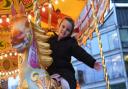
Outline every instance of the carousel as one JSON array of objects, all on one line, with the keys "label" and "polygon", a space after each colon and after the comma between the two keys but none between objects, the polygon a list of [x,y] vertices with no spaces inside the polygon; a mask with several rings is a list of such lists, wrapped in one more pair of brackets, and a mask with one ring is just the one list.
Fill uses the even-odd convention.
[{"label": "carousel", "polygon": [[[110,89],[110,84],[107,71],[106,68],[105,61],[103,53],[101,41],[100,34],[98,27],[99,24],[103,24],[104,20],[104,16],[105,12],[109,11],[109,8],[110,0],[0,0],[0,81],[4,80],[8,80],[9,77],[12,77],[19,76],[19,80],[18,85],[16,89],[61,89],[61,86],[57,86],[55,82],[51,80],[50,76],[49,75],[45,69],[49,67],[52,63],[52,57],[49,55],[53,52],[50,50],[50,46],[47,42],[47,41],[50,37],[52,35],[52,31],[58,32],[56,30],[57,25],[63,18],[67,16],[72,18],[75,22],[75,29],[72,36],[75,36],[80,45],[86,45],[86,42],[89,38],[91,41],[93,32],[96,32],[100,50],[100,52],[104,74],[107,89]],[[78,89],[80,89],[79,84],[78,85]],[[81,15],[81,12],[85,14]],[[1,87],[1,82],[0,85]]]}]

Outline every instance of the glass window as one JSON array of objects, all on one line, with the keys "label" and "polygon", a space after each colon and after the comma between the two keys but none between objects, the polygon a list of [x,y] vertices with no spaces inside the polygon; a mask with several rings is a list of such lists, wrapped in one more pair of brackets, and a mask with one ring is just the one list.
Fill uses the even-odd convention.
[{"label": "glass window", "polygon": [[[117,55],[114,55],[110,57],[105,58],[106,68],[107,66],[107,71],[109,79],[113,79],[123,77],[124,75],[123,63],[122,62],[121,55],[119,54],[115,54]],[[86,65],[82,64],[84,65],[78,65],[80,66],[76,68],[80,68],[77,70],[82,70],[83,72],[82,73],[77,71],[78,73],[77,72],[78,78],[76,78],[80,81],[85,81],[84,82],[83,84],[83,82],[80,84],[83,85],[84,83],[86,84],[92,83],[100,81],[104,81],[104,73],[102,68],[100,71],[97,71],[91,68]],[[83,77],[84,80],[82,80]],[[97,60],[100,61],[102,60]]]},{"label": "glass window", "polygon": [[126,87],[125,83],[118,83],[120,84],[115,84],[111,85],[111,89],[126,89]]},{"label": "glass window", "polygon": [[104,79],[103,69],[102,69],[99,71],[97,71],[91,68],[86,65],[83,65],[82,67],[82,65],[81,64],[81,69],[79,65],[79,69],[84,71],[84,76],[85,84],[94,83],[94,82],[103,81]]},{"label": "glass window", "polygon": [[128,36],[127,38],[128,34],[128,30],[123,29],[125,30],[121,29],[120,31],[121,41],[126,42],[128,42]]},{"label": "glass window", "polygon": [[[117,20],[118,24],[119,27],[128,26],[128,13],[127,15],[128,11],[128,7],[124,7],[126,6],[123,7],[123,6],[123,4],[118,4],[121,5],[122,5],[121,7],[116,7]],[[128,5],[127,3],[126,5]]]},{"label": "glass window", "polygon": [[111,58],[112,62],[112,64],[113,68],[112,66],[113,70],[113,78],[117,78],[123,76],[124,74],[123,68],[123,64],[121,59],[122,59],[120,54],[116,54],[118,55],[115,55],[111,57],[112,59]]},{"label": "glass window", "polygon": [[76,72],[75,75],[77,80],[81,86],[85,85],[86,81],[88,81],[86,78],[86,68],[84,64],[82,62],[81,64],[75,67],[74,67]]},{"label": "glass window", "polygon": [[103,34],[102,36],[101,34],[101,39],[103,50],[104,52],[109,50],[109,46],[107,34]]},{"label": "glass window", "polygon": [[110,50],[112,50],[116,48],[119,48],[119,38],[116,31],[111,31],[113,32],[109,32],[107,37],[108,37],[109,44]]},{"label": "glass window", "polygon": [[[104,52],[118,48],[119,48],[119,38],[116,31],[112,31],[108,33],[106,33],[101,35],[101,40],[103,51]],[[91,50],[93,55],[99,54],[100,53],[99,49],[98,38],[96,37],[91,40],[91,44],[92,50]]]},{"label": "glass window", "polygon": [[128,1],[126,0],[112,0],[113,3],[128,3]]},{"label": "glass window", "polygon": [[[96,70],[94,70],[94,74],[95,82],[102,81],[104,80],[104,76],[103,67],[102,69],[98,71]],[[101,58],[100,60],[96,60],[102,63],[101,60],[102,62]]]},{"label": "glass window", "polygon": [[113,70],[112,66],[112,62],[110,57],[106,57],[108,58],[105,58],[105,63],[107,68],[107,72],[109,79],[112,79]]},{"label": "glass window", "polygon": [[101,53],[100,52],[98,44],[98,40],[96,36],[95,38],[92,39],[91,43],[92,49],[92,53],[93,55]]},{"label": "glass window", "polygon": [[16,76],[16,78],[10,77],[8,79],[8,89],[16,89],[18,85],[19,77],[20,76]]},{"label": "glass window", "polygon": [[95,82],[94,77],[94,72],[91,70],[89,70],[85,72],[86,74],[86,78],[85,76],[86,82],[85,83],[87,84]]},{"label": "glass window", "polygon": [[128,47],[128,29],[121,29],[120,31],[120,35],[123,48],[124,47]]},{"label": "glass window", "polygon": [[94,74],[95,82],[102,81],[104,80],[104,76],[103,69],[99,70],[101,71],[94,70]]},{"label": "glass window", "polygon": [[128,53],[124,53],[124,57],[125,63],[126,73],[128,77]]},{"label": "glass window", "polygon": [[78,76],[79,76],[78,79],[79,84],[82,86],[85,84],[84,76],[84,72],[81,70],[77,70]]},{"label": "glass window", "polygon": [[84,69],[86,69],[84,71],[85,75],[84,73],[85,77],[85,83],[87,84],[95,82],[94,73],[93,69],[89,67],[86,65],[84,65]]},{"label": "glass window", "polygon": [[118,78],[124,76],[123,64],[121,59],[121,55],[119,54],[112,56],[105,59],[106,64],[107,68],[107,71],[110,79]]}]

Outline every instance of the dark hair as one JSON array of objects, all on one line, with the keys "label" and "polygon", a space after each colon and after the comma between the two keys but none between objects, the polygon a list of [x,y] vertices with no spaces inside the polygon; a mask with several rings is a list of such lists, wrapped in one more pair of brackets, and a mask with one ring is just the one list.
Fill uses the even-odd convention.
[{"label": "dark hair", "polygon": [[73,32],[75,24],[74,26],[74,20],[70,17],[66,17],[62,19],[59,25],[60,26],[63,21],[66,20],[70,22],[72,26],[72,27],[71,31],[70,36]]}]

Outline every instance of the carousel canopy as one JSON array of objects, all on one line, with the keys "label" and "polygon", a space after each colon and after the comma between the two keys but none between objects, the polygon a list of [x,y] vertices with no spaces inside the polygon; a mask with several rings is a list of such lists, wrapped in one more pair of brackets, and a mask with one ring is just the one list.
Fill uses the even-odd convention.
[{"label": "carousel canopy", "polygon": [[[0,0],[0,16],[5,15],[8,17],[10,15],[12,15],[16,13],[19,13],[21,3],[24,6],[25,10],[26,13],[34,17],[34,15],[37,10],[35,10],[35,12],[33,7],[35,6],[34,3],[35,1],[39,3],[38,8],[40,11],[40,15],[41,16],[37,15],[40,16],[35,18],[41,18],[41,22],[45,23],[45,25],[43,25],[40,26],[44,26],[46,25],[49,26],[48,24],[49,24],[54,27],[56,26],[60,18],[62,19],[63,17],[68,16],[72,17],[76,23],[76,29],[78,33],[79,31],[78,37],[80,42],[85,43],[87,39],[92,37],[92,33],[93,33],[96,26],[95,25],[97,24],[94,24],[94,13],[97,18],[97,22],[99,23],[103,23],[104,19],[104,14],[109,8],[108,9],[110,1],[111,0]],[[80,14],[83,10],[84,12],[84,13],[81,18],[80,15]],[[50,12],[49,7],[53,8],[52,9]],[[83,27],[82,25],[84,21],[84,25]],[[49,11],[50,13],[52,15],[49,15]],[[13,9],[12,7],[13,4]],[[81,25],[82,27],[80,28]],[[2,22],[1,20],[0,22]]]},{"label": "carousel canopy", "polygon": [[[51,0],[51,2],[53,5],[55,10],[58,9],[64,14],[70,16],[75,20],[80,14],[80,13],[85,5],[86,4],[86,0]],[[29,11],[33,9],[32,6],[33,8],[33,0],[0,0],[0,13],[1,15],[5,14],[6,15],[11,14],[11,6],[13,3],[15,8],[18,12],[19,8],[19,4],[22,3],[23,3],[23,4],[25,7],[26,11]],[[43,2],[48,0],[40,0],[40,3],[45,3]]]}]

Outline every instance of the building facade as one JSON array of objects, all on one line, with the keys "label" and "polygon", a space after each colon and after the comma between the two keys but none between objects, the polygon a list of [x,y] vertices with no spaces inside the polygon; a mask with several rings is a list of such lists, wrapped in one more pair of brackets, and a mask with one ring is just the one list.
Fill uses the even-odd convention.
[{"label": "building facade", "polygon": [[[99,27],[100,32],[101,36],[102,46],[104,54],[106,66],[107,66],[107,71],[110,83],[110,85],[111,89],[128,89],[128,13],[128,0],[112,0],[111,2],[111,6],[110,11],[106,14],[105,18],[105,22],[101,25]],[[75,58],[72,59],[74,59],[73,63],[74,67],[76,70],[76,77],[79,82],[80,86],[81,84],[81,89],[106,89],[106,83],[104,79],[104,74],[103,70],[97,71],[88,67],[87,65],[82,64],[82,63],[75,60]],[[95,31],[93,34],[93,39],[91,40],[87,40],[87,42],[85,46],[83,45],[82,47],[98,61],[101,62],[102,60],[100,56],[100,52],[98,44],[98,40]]]}]

